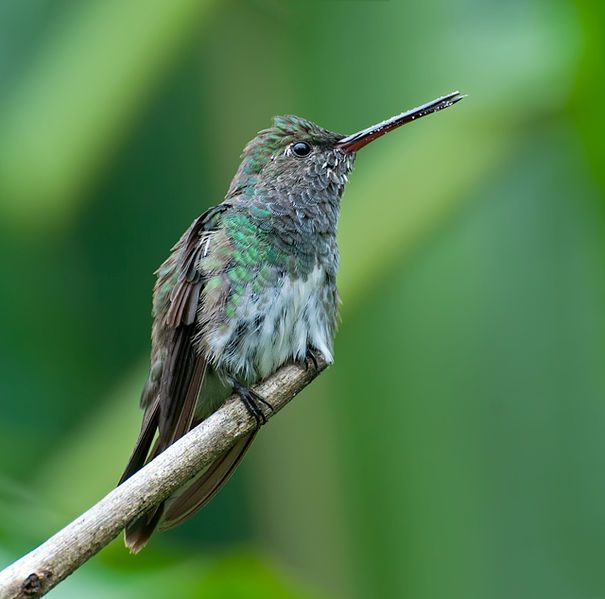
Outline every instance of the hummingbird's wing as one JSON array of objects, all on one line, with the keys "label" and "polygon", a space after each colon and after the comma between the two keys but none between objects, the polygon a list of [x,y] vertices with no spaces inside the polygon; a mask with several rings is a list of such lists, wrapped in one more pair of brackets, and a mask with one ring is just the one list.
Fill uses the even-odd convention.
[{"label": "hummingbird's wing", "polygon": [[[206,359],[193,345],[197,331],[196,316],[203,284],[203,278],[199,266],[200,255],[204,251],[203,234],[216,226],[219,215],[229,207],[225,203],[209,210],[196,220],[175,246],[168,260],[160,267],[154,293],[154,321],[152,337],[152,365],[150,375],[141,398],[141,404],[145,411],[141,430],[130,459],[120,480],[120,484],[192,428],[196,408],[206,369]],[[133,551],[137,551],[145,544],[155,528],[163,512],[162,504],[130,524],[125,531],[126,543]]]}]

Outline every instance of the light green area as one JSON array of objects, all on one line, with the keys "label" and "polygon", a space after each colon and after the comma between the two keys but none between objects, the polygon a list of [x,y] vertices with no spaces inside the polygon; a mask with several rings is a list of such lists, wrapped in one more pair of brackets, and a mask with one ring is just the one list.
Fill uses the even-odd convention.
[{"label": "light green area", "polygon": [[[236,0],[222,3],[199,0],[90,0],[86,2],[9,0],[0,6],[0,254],[3,258],[0,310],[0,566],[28,550],[112,489],[127,459],[141,421],[137,401],[146,377],[153,271],[191,220],[224,195],[244,144],[276,114],[300,114],[330,129],[348,133],[456,88],[469,95],[462,103],[386,137],[360,152],[344,198],[340,224],[342,323],[336,345],[336,364],[265,429],[231,483],[200,515],[177,530],[158,536],[138,557],[129,556],[118,539],[49,595],[58,599],[154,597],[270,598],[561,599],[605,596],[602,556],[605,542],[605,440],[604,195],[602,90],[605,10],[597,4],[568,0],[417,2]],[[241,260],[256,260],[255,249],[240,248]]]},{"label": "light green area", "polygon": [[[106,164],[109,157],[124,140],[141,109],[145,107],[167,70],[173,66],[188,39],[198,34],[212,4],[211,0],[104,0],[71,4],[55,11],[50,10],[48,31],[29,61],[19,72],[15,87],[8,92],[0,108],[0,192],[2,213],[16,225],[46,227],[68,218],[81,202],[85,187]],[[20,9],[15,3],[8,15],[18,23],[31,9]]]}]

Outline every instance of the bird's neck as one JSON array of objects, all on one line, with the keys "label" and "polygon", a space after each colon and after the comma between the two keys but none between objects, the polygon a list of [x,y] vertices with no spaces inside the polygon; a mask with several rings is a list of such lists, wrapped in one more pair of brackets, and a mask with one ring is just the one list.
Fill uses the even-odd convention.
[{"label": "bird's neck", "polygon": [[287,257],[288,271],[291,275],[305,277],[318,265],[323,267],[327,272],[335,274],[338,264],[338,252],[336,242],[336,231],[340,205],[340,192],[315,194],[311,190],[300,195],[274,190],[257,190],[251,198],[238,197],[237,208],[245,213],[260,235],[264,236],[280,255]]}]

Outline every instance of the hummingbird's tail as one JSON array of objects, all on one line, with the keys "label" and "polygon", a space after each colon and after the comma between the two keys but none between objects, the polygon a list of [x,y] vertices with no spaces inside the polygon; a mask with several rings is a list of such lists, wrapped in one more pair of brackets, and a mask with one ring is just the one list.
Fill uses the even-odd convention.
[{"label": "hummingbird's tail", "polygon": [[124,531],[124,541],[127,548],[134,554],[138,553],[146,545],[157,526],[160,520],[164,510],[164,503],[161,503],[152,510],[129,524]]},{"label": "hummingbird's tail", "polygon": [[197,476],[185,487],[176,493],[166,501],[164,510],[159,525],[160,530],[166,530],[182,523],[209,502],[230,478],[254,439],[258,430],[255,430],[240,440],[207,469]]},{"label": "hummingbird's tail", "polygon": [[[257,429],[241,439],[205,470],[200,473],[189,483],[166,500],[129,524],[124,531],[124,541],[131,553],[136,554],[145,546],[156,529],[165,530],[179,525],[208,503],[230,478],[254,440]],[[153,436],[150,432],[155,432],[154,411],[151,410],[149,418],[145,420],[135,450],[120,482],[126,479],[143,466],[145,462],[153,459],[160,451],[158,441],[147,457]],[[199,420],[192,423],[192,428],[199,424]]]},{"label": "hummingbird's tail", "polygon": [[[118,484],[123,482],[141,468],[149,461],[160,453],[159,443],[157,440],[150,453],[150,449],[159,423],[159,399],[158,397],[146,412],[137,442],[124,472]],[[163,512],[164,506],[163,502],[128,525],[124,531],[125,544],[132,553],[138,553],[148,541],[156,527]]]},{"label": "hummingbird's tail", "polygon": [[256,436],[257,431],[254,431],[239,441],[207,469],[197,476],[186,486],[177,492],[167,500],[128,525],[125,530],[125,544],[132,553],[138,553],[146,544],[158,526],[160,530],[167,530],[180,524],[208,503],[228,480],[233,473]]}]

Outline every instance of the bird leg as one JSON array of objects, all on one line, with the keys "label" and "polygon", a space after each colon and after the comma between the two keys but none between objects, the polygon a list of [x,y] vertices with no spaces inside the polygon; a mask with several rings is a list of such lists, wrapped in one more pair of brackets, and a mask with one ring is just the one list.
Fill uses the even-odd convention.
[{"label": "bird leg", "polygon": [[258,426],[266,423],[267,419],[260,404],[264,405],[273,413],[273,406],[263,398],[255,392],[252,388],[242,385],[236,381],[233,381],[233,387],[235,392],[240,398],[248,413],[255,419]]}]

